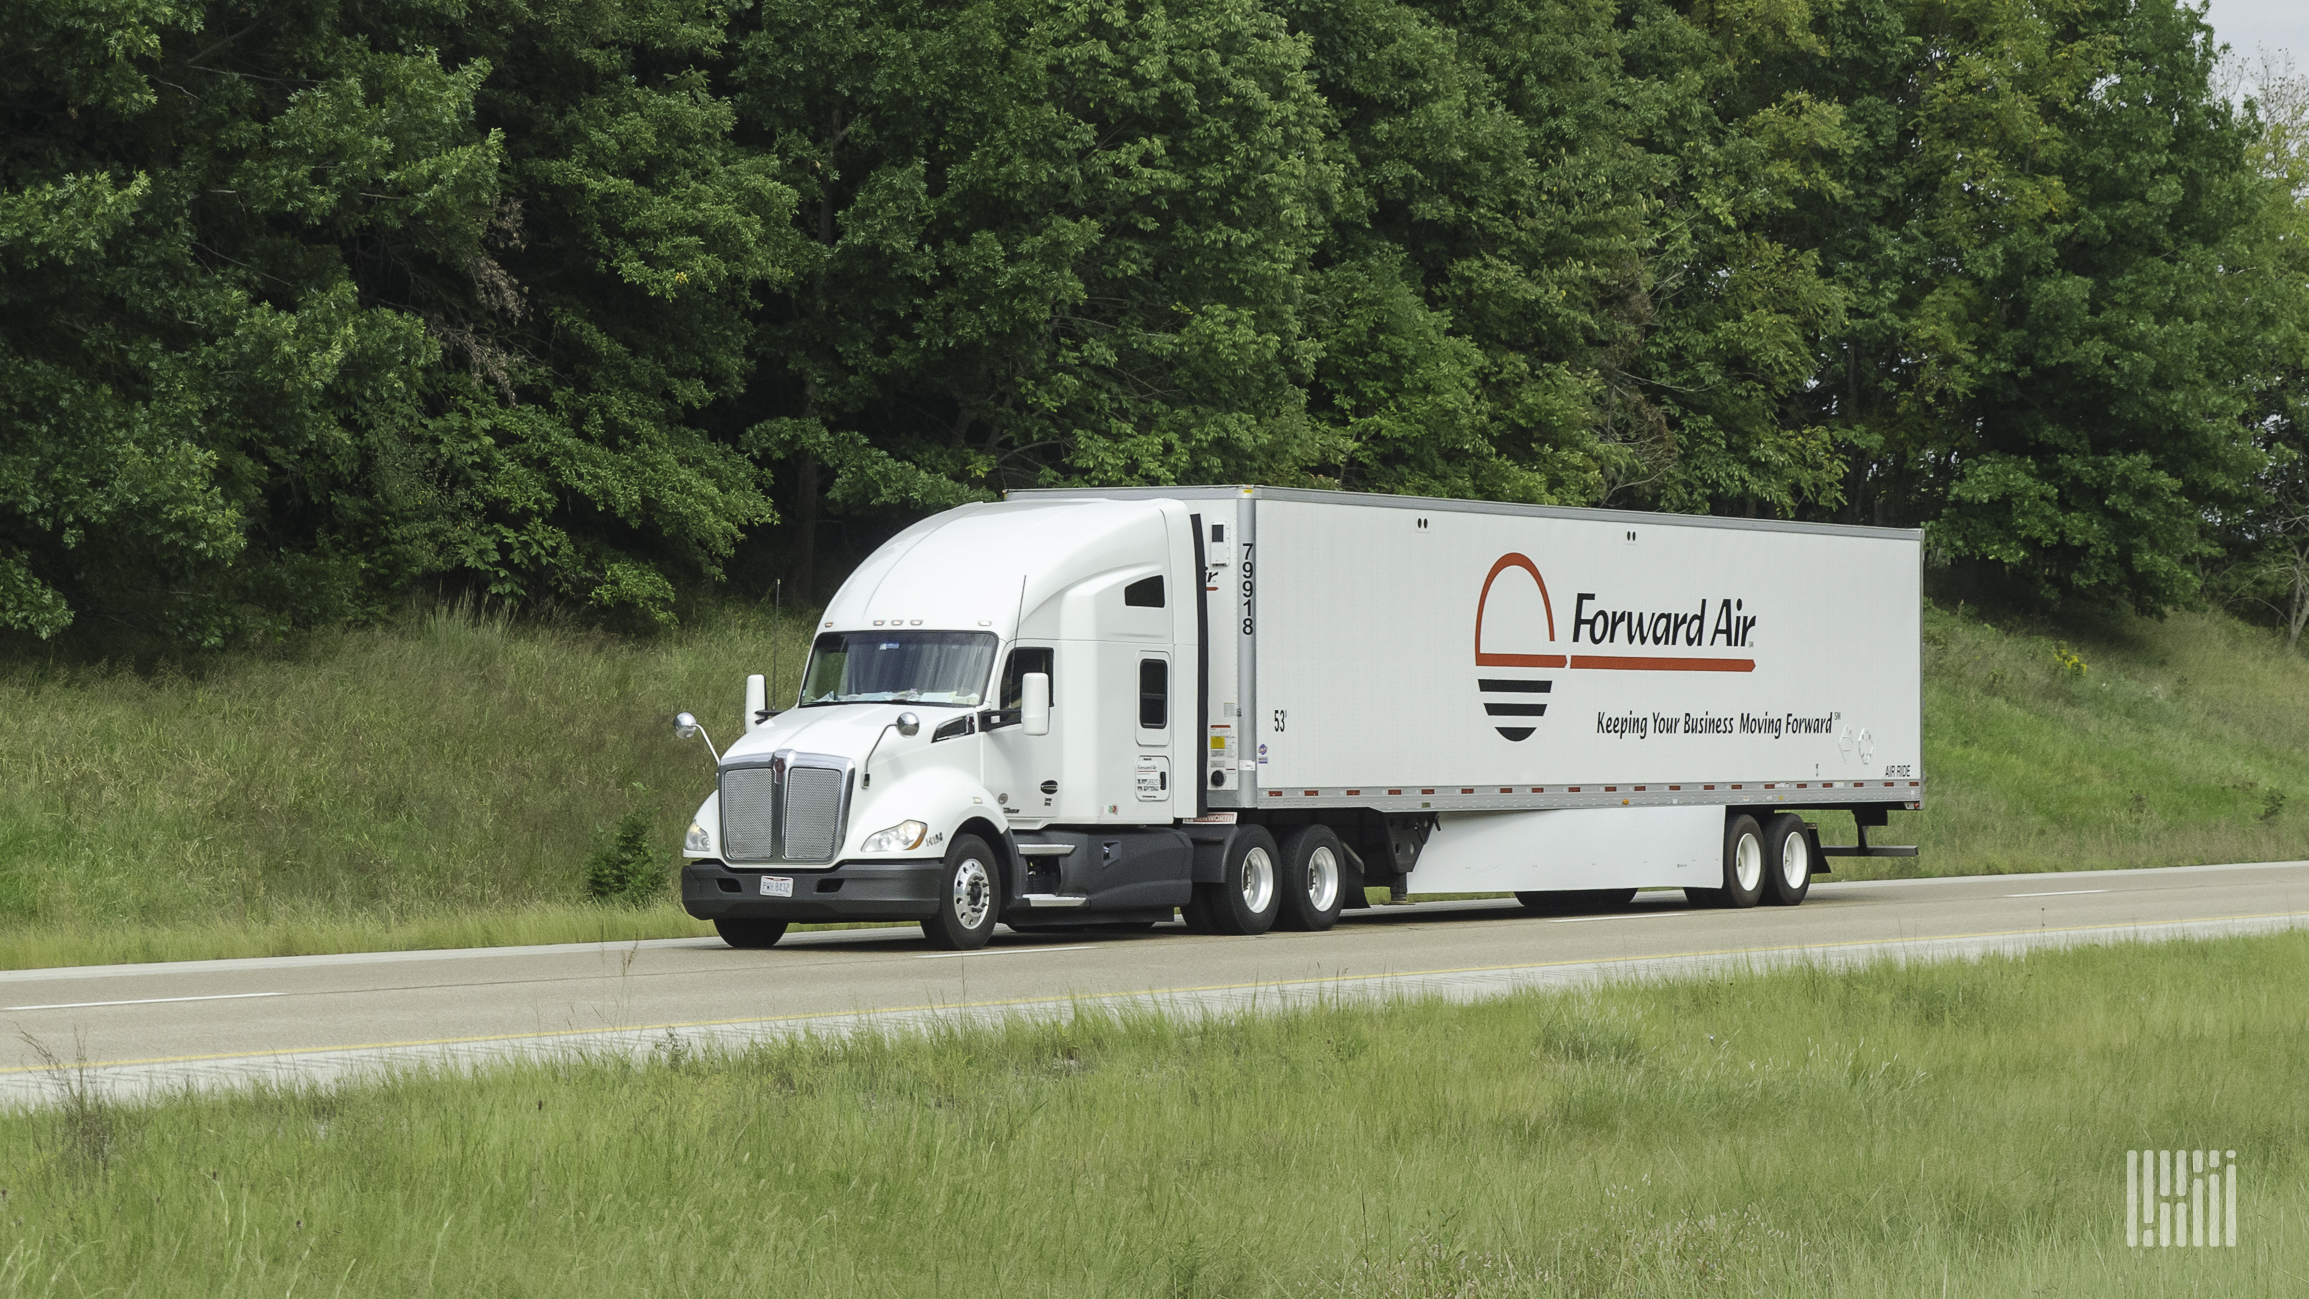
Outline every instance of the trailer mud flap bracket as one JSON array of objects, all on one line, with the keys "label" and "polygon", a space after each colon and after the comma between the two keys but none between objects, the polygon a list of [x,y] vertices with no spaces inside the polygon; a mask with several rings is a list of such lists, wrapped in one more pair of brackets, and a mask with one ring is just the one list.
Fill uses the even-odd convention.
[{"label": "trailer mud flap bracket", "polygon": [[1918,857],[1918,848],[1913,845],[1869,845],[1867,838],[1868,825],[1863,821],[1857,827],[1858,841],[1856,845],[1827,845],[1821,847],[1820,852],[1825,857]]}]

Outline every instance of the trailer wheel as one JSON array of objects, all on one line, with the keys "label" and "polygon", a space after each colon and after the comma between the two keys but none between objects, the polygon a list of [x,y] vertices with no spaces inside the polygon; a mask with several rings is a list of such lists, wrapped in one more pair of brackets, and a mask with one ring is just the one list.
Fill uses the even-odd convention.
[{"label": "trailer wheel", "polygon": [[973,950],[984,946],[992,935],[1000,905],[1000,876],[994,855],[983,840],[970,834],[955,837],[946,858],[934,915],[922,922],[923,934],[936,945],[949,950]]},{"label": "trailer wheel", "polygon": [[1804,821],[1793,813],[1782,813],[1771,818],[1764,831],[1765,862],[1769,868],[1763,898],[1772,905],[1798,906],[1808,893],[1810,877],[1815,865]]},{"label": "trailer wheel", "polygon": [[783,920],[724,918],[713,921],[717,932],[729,946],[739,949],[766,949],[776,944],[787,930],[788,922]]},{"label": "trailer wheel", "polygon": [[1323,931],[1334,927],[1344,901],[1344,850],[1337,835],[1325,825],[1309,825],[1293,833],[1281,847],[1282,872],[1275,928],[1292,931]]},{"label": "trailer wheel", "polygon": [[1723,852],[1722,887],[1707,889],[1686,889],[1687,895],[1694,905],[1733,908],[1754,907],[1763,894],[1766,874],[1763,836],[1754,817],[1741,813],[1729,818],[1726,825]]},{"label": "trailer wheel", "polygon": [[1228,846],[1220,883],[1196,884],[1192,904],[1186,909],[1189,926],[1199,932],[1244,936],[1262,934],[1273,926],[1279,905],[1278,850],[1272,835],[1261,825],[1240,828]]}]

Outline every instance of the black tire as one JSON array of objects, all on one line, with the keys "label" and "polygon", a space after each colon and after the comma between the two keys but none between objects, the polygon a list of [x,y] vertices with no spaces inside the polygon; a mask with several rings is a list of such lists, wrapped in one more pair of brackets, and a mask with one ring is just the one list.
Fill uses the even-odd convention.
[{"label": "black tire", "polygon": [[1196,885],[1187,923],[1197,932],[1244,936],[1262,934],[1273,926],[1280,903],[1279,851],[1271,834],[1262,826],[1241,827],[1229,843],[1221,883]]},{"label": "black tire", "polygon": [[1345,850],[1337,835],[1325,825],[1309,825],[1294,832],[1281,844],[1277,908],[1274,929],[1305,932],[1328,930],[1335,925],[1343,905],[1347,872]]},{"label": "black tire", "polygon": [[724,918],[713,921],[717,932],[729,946],[739,949],[766,949],[775,945],[782,937],[788,927],[788,922],[783,920]]},{"label": "black tire", "polygon": [[[1687,895],[1695,906],[1731,908],[1754,907],[1762,896],[1765,875],[1762,834],[1754,817],[1738,812],[1727,819],[1723,844],[1722,887],[1706,889],[1686,889]],[[1752,871],[1748,886],[1741,885],[1743,871]]]},{"label": "black tire", "polygon": [[1198,934],[1214,934],[1220,932],[1211,916],[1207,904],[1206,885],[1195,885],[1189,901],[1179,908],[1179,917],[1190,932]]},{"label": "black tire", "polygon": [[947,950],[960,951],[982,948],[992,935],[1002,903],[1002,876],[998,858],[983,840],[973,835],[959,835],[953,840],[945,860],[934,916],[921,922],[924,934],[932,943]]},{"label": "black tire", "polygon": [[1768,905],[1799,906],[1808,893],[1810,877],[1816,863],[1803,819],[1791,812],[1773,816],[1765,825],[1763,838],[1765,870],[1763,899]]},{"label": "black tire", "polygon": [[1610,889],[1516,892],[1515,898],[1525,909],[1542,914],[1580,914],[1610,911],[1624,908],[1632,902],[1637,890],[1633,888]]}]

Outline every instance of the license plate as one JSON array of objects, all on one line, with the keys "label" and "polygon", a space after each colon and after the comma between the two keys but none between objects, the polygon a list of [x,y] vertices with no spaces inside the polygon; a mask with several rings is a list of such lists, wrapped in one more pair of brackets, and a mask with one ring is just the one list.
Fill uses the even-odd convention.
[{"label": "license plate", "polygon": [[790,898],[793,894],[793,880],[789,877],[781,877],[765,875],[760,878],[760,895],[770,897],[783,897]]}]

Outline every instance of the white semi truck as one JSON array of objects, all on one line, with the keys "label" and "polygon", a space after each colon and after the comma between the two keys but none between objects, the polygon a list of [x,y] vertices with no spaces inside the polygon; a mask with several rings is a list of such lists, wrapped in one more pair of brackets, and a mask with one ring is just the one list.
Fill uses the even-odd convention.
[{"label": "white semi truck", "polygon": [[772,710],[750,677],[743,735],[718,755],[718,784],[687,830],[683,903],[736,947],[768,947],[795,921],[911,920],[950,949],[985,944],[999,921],[1015,929],[1148,926],[1179,914],[1202,933],[1326,928],[1366,890],[1512,893],[1534,908],[1622,905],[1640,887],[1681,887],[1706,905],[1799,904],[1826,856],[1805,811],[1851,811],[1861,843],[1827,852],[1907,854],[1866,840],[1891,809],[1921,806],[1919,533],[1899,530],[1244,487],[1019,492],[924,519],[873,552],[824,610],[793,707]]}]

